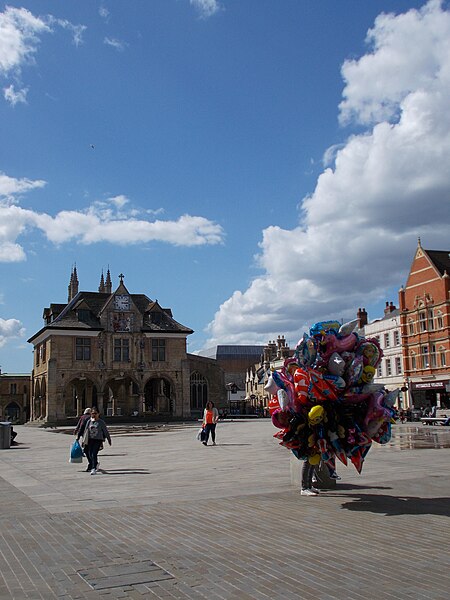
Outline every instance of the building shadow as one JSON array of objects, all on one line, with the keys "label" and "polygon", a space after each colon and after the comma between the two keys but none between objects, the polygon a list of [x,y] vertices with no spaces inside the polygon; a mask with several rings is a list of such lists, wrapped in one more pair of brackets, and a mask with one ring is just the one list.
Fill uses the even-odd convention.
[{"label": "building shadow", "polygon": [[450,498],[446,497],[432,498],[424,498],[408,496],[396,496],[358,493],[350,496],[354,500],[342,503],[342,509],[353,511],[361,511],[387,515],[388,516],[407,515],[433,515],[450,517]]}]

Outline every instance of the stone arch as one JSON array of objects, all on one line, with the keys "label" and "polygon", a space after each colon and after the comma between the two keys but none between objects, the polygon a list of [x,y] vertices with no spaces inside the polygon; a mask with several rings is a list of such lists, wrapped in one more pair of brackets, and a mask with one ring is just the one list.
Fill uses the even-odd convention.
[{"label": "stone arch", "polygon": [[195,413],[202,412],[208,400],[208,382],[206,378],[198,370],[192,372],[190,376],[190,407],[191,413]]},{"label": "stone arch", "polygon": [[12,422],[19,421],[21,417],[21,409],[19,405],[15,402],[11,402],[5,407],[4,412],[5,416],[8,420]]},{"label": "stone arch", "polygon": [[148,413],[171,415],[175,414],[176,402],[175,388],[171,378],[165,375],[155,376],[148,379],[144,387],[144,411]]},{"label": "stone arch", "polygon": [[64,405],[64,412],[66,417],[73,416],[78,416],[82,414],[85,408],[89,407],[90,408],[98,403],[98,384],[92,379],[81,374],[79,374],[71,378],[66,384],[63,391]]},{"label": "stone arch", "polygon": [[34,420],[45,419],[47,414],[46,389],[46,381],[45,377],[41,378],[37,379],[36,378],[34,386],[32,419]]},{"label": "stone arch", "polygon": [[140,385],[137,379],[131,373],[124,373],[119,376],[113,377],[107,380],[101,390],[98,406],[100,412],[108,416],[129,416],[141,412],[142,397]]}]

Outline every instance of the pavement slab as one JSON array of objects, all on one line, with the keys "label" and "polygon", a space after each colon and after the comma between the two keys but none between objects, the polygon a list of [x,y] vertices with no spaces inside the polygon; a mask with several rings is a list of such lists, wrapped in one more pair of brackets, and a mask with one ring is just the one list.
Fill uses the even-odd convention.
[{"label": "pavement slab", "polygon": [[290,453],[273,438],[274,428],[268,419],[220,422],[217,431],[217,446],[205,447],[196,440],[198,423],[141,428],[125,426],[110,427],[113,443],[100,453],[100,474],[92,476],[84,471],[85,464],[69,464],[69,450],[73,437],[65,430],[17,426],[19,445],[0,452],[0,599],[106,599],[121,598],[253,600],[282,599],[362,600],[367,599],[448,600],[450,579],[450,429],[411,424],[395,425],[392,442],[384,446],[374,444],[368,455],[361,476],[351,467],[338,466],[342,479],[335,488],[316,497],[303,497],[292,483]]}]

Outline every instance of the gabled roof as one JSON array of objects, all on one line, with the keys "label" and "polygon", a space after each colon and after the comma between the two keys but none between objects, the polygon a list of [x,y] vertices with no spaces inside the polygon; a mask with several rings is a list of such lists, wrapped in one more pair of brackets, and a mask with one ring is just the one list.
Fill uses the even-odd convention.
[{"label": "gabled roof", "polygon": [[[103,310],[107,309],[117,290],[113,294],[98,292],[78,292],[74,298],[66,305],[52,304],[51,307],[58,307],[57,311],[48,308],[44,309],[44,318],[53,312],[57,315],[54,320],[46,325],[28,340],[30,342],[44,331],[67,329],[99,331],[103,329],[100,318]],[[130,294],[132,306],[142,315],[143,323],[141,331],[146,332],[177,333],[190,334],[194,331],[173,319],[171,310],[162,308],[157,301],[153,301],[143,294]]]},{"label": "gabled roof", "polygon": [[424,250],[432,262],[439,272],[442,277],[445,271],[450,275],[450,251],[446,251]]}]

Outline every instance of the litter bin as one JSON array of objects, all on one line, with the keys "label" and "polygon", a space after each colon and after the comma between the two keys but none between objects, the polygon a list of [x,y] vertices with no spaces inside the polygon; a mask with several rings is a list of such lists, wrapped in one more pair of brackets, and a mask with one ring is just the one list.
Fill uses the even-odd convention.
[{"label": "litter bin", "polygon": [[11,436],[11,423],[9,422],[0,422],[0,449],[8,449],[10,448]]}]

